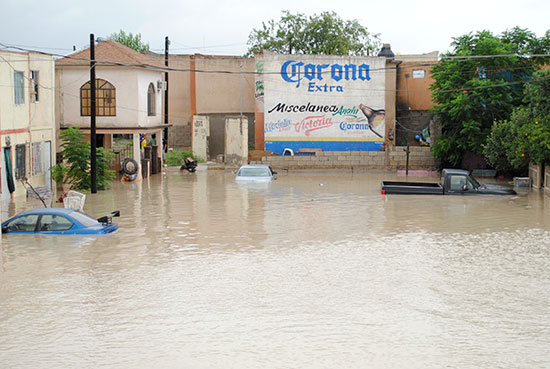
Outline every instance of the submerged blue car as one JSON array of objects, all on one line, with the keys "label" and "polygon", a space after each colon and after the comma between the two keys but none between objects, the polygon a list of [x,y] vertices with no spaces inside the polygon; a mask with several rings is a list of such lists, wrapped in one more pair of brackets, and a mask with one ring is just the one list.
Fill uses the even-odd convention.
[{"label": "submerged blue car", "polygon": [[112,222],[112,217],[121,215],[118,210],[100,218],[95,219],[88,215],[73,209],[65,208],[40,208],[23,212],[2,223],[2,233],[31,233],[52,234],[56,235],[63,234],[69,235],[82,234],[105,234],[115,232],[118,228],[118,224]]}]

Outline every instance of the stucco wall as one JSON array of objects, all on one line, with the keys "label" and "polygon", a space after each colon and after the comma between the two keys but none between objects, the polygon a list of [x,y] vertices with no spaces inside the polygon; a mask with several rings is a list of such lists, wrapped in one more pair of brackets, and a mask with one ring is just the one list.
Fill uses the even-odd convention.
[{"label": "stucco wall", "polygon": [[[169,147],[187,147],[190,141],[190,137],[182,136],[191,133],[190,127],[193,114],[198,115],[208,115],[212,119],[221,114],[239,114],[242,106],[243,113],[254,113],[254,107],[254,60],[249,58],[194,55],[169,55],[169,67],[177,70],[169,72],[169,108],[168,121],[175,126],[169,130]],[[159,60],[164,60],[164,55],[158,55]],[[241,64],[243,73],[241,77]]]},{"label": "stucco wall", "polygon": [[[138,125],[144,127],[156,126],[163,122],[163,107],[164,89],[157,89],[157,81],[163,82],[163,75],[164,74],[152,71],[140,71],[137,75],[137,90],[132,92],[137,93],[138,105]],[[155,95],[155,114],[151,116],[148,116],[147,106],[148,96],[148,88],[151,83],[153,84]]]},{"label": "stucco wall", "polygon": [[241,118],[239,117],[228,117],[225,121],[226,132],[225,139],[225,163],[229,165],[242,165],[247,163],[248,159],[248,122],[246,117]]},{"label": "stucco wall", "polygon": [[[51,73],[51,63],[52,59],[45,56],[43,61],[36,60],[39,54],[35,54],[4,52],[0,51],[0,54],[3,58],[0,63],[0,72],[2,82],[0,85],[0,110],[1,116],[0,126],[3,131],[8,130],[14,130],[24,128],[28,128],[32,118],[36,124],[46,121],[51,121],[52,107],[48,105],[48,93],[51,98],[51,92],[54,86]],[[39,88],[42,100],[36,103],[31,102],[30,91],[30,70],[40,70],[40,84],[46,88]],[[15,104],[14,83],[14,71],[23,72],[24,76],[24,104]],[[50,64],[46,64],[49,58]]]},{"label": "stucco wall", "polygon": [[254,59],[250,59],[231,57],[210,57],[195,55],[196,75],[197,114],[219,113],[232,114],[240,113],[242,107],[242,112],[254,112],[254,74],[255,68]]},{"label": "stucco wall", "polygon": [[[2,58],[0,65],[0,145],[4,148],[9,147],[14,171],[16,167],[15,146],[20,145],[25,145],[25,175],[31,184],[40,185],[49,184],[49,172],[46,173],[45,162],[55,164],[55,116],[54,93],[55,89],[53,56],[35,53],[27,53],[0,51]],[[14,80],[14,71],[24,72],[24,104],[15,104]],[[33,176],[33,143],[41,143],[41,156],[43,166],[41,171]],[[4,198],[10,197],[6,182],[4,159],[2,150],[0,156],[0,167],[2,167],[2,194]],[[32,90],[31,71],[38,71],[38,101],[32,102]],[[15,189],[14,196],[22,196],[26,194],[26,190],[14,175]],[[51,154],[49,158],[45,157],[44,145],[47,141],[51,142]],[[9,138],[10,145],[6,146]]]},{"label": "stucco wall", "polygon": [[[225,152],[225,145],[226,125],[225,121],[228,115],[222,114],[209,114],[210,122],[209,154],[209,158],[212,160],[216,159],[217,155],[224,154]],[[242,114],[248,120],[248,144],[254,144],[254,114]]]},{"label": "stucco wall", "polygon": [[[96,71],[96,78],[106,80],[116,88],[116,116],[107,117],[99,116],[95,119],[98,127],[124,127],[135,126],[146,127],[158,125],[162,122],[162,93],[156,90],[157,82],[163,80],[162,72],[134,69],[98,67]],[[60,86],[62,103],[58,104],[60,110],[59,121],[62,127],[77,126],[88,126],[90,122],[90,116],[80,116],[80,87],[90,80],[89,68],[77,67],[64,67],[56,69]],[[150,82],[154,84],[156,96],[156,115],[151,117],[147,116],[147,90]]]},{"label": "stucco wall", "polygon": [[[431,75],[431,66],[436,62],[417,60],[409,62],[402,62],[398,67],[397,90],[397,104],[399,109],[408,110],[427,110],[432,107],[431,92],[430,87],[434,80]],[[424,77],[420,76],[424,73]]]},{"label": "stucco wall", "polygon": [[[169,80],[168,84],[169,90],[169,114],[168,119],[169,123],[179,126],[184,125],[190,125],[191,121],[190,76],[190,55],[169,55],[169,67],[172,68],[187,71],[179,71],[169,72]],[[164,56],[161,57],[164,61]]]},{"label": "stucco wall", "polygon": [[385,146],[391,145],[395,145],[396,129],[395,125],[396,113],[396,97],[395,90],[397,74],[395,61],[391,59],[387,59],[385,67],[385,116],[386,125],[385,142]]}]

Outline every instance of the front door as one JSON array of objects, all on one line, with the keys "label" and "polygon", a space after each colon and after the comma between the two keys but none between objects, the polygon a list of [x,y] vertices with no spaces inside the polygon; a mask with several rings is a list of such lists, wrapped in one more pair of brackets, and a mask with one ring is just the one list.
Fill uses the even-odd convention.
[{"label": "front door", "polygon": [[3,157],[4,161],[2,167],[2,199],[10,199],[12,194],[15,190],[15,186],[13,178],[13,168],[11,158],[11,147],[4,147],[3,150]]}]

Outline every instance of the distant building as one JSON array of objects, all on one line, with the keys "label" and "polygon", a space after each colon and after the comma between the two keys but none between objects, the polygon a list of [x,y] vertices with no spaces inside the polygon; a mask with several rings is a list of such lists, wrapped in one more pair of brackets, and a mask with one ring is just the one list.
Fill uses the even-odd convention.
[{"label": "distant building", "polygon": [[[133,157],[140,165],[140,134],[150,136],[156,134],[158,146],[157,156],[161,157],[163,130],[170,125],[163,124],[162,116],[164,92],[164,65],[148,54],[143,54],[114,41],[103,41],[95,45],[96,111],[96,129],[98,145],[110,149],[113,143],[113,135],[120,134],[131,135],[133,140]],[[56,118],[59,129],[79,127],[89,135],[91,106],[90,89],[90,49],[88,48],[56,61],[56,83],[57,87]],[[142,171],[138,170],[138,179]]]},{"label": "distant building", "polygon": [[[213,160],[227,153],[228,142],[236,139],[228,125],[235,118],[244,117],[248,123],[248,132],[240,131],[249,145],[279,153],[286,147],[321,148],[328,150],[382,150],[385,145],[400,145],[400,123],[406,124],[411,111],[426,111],[431,103],[429,85],[431,78],[426,62],[437,62],[437,53],[422,56],[418,61],[409,56],[395,56],[388,44],[379,56],[360,57],[307,55],[281,55],[270,53],[253,58],[231,56],[179,55],[170,54],[168,61],[168,84],[164,80],[164,55],[151,53],[141,54],[112,41],[106,41],[96,45],[97,77],[103,91],[98,100],[98,133],[106,134],[102,141],[106,147],[110,147],[111,139],[108,134],[121,133],[161,133],[164,121],[164,88],[168,87],[168,147],[179,149],[197,149],[197,143],[192,140],[206,124],[206,137],[200,144],[201,148],[206,145],[206,160]],[[56,62],[59,91],[57,106],[57,120],[61,129],[72,126],[89,127],[89,50],[87,49]],[[153,116],[148,110],[150,106],[156,107]],[[422,129],[423,121],[412,127]],[[403,71],[411,69],[409,76]]]},{"label": "distant building", "polygon": [[[383,52],[380,56],[360,57],[309,55],[281,55],[268,52],[253,59],[230,56],[182,55],[169,55],[169,121],[173,126],[170,131],[168,142],[170,147],[189,149],[194,148],[192,143],[194,117],[208,117],[210,125],[208,143],[209,159],[214,159],[225,151],[226,122],[228,118],[242,115],[248,119],[248,144],[256,148],[282,153],[283,147],[323,147],[327,150],[379,150],[385,145],[400,145],[405,134],[418,133],[429,123],[429,115],[427,111],[431,105],[431,92],[428,87],[433,81],[430,74],[431,65],[438,60],[438,52],[421,55],[394,55],[389,45],[385,45]],[[322,114],[307,114],[313,105],[322,109],[325,105],[338,108],[341,113],[325,115],[334,123],[330,129],[325,118],[325,127],[310,131],[305,129],[302,137],[296,130],[296,124],[322,124]],[[369,120],[359,107],[372,109],[370,128],[357,126]],[[412,119],[412,132],[400,130],[399,122],[408,125]],[[309,105],[308,111],[298,112],[287,110],[295,107],[305,109]],[[159,63],[164,61],[164,55],[153,54]],[[319,121],[307,121],[307,117],[321,117]],[[368,65],[368,71],[359,68],[363,65]],[[281,71],[287,61],[286,72]],[[340,123],[349,123],[344,127],[340,127]],[[292,124],[293,130],[289,130],[288,124]]]},{"label": "distant building", "polygon": [[429,126],[432,118],[428,110],[433,106],[430,87],[434,81],[431,72],[432,67],[439,62],[438,52],[434,51],[426,54],[410,55],[396,55],[395,60],[397,61],[396,110],[396,144],[404,146],[408,144],[413,145],[418,145],[419,143],[415,138],[422,130]]},{"label": "distant building", "polygon": [[[184,149],[192,149],[192,129],[194,117],[208,118],[210,135],[208,140],[209,150],[208,159],[215,159],[217,155],[223,155],[225,151],[226,129],[226,120],[230,117],[246,117],[248,122],[248,144],[254,144],[254,107],[255,59],[233,56],[184,55],[170,54],[169,59],[169,80],[168,121],[173,124],[168,137],[168,145],[173,148]],[[164,55],[156,54],[157,60],[164,62]]]},{"label": "distant building", "polygon": [[54,93],[55,89],[54,76],[54,61],[53,56],[34,52],[17,52],[1,50],[0,55],[0,139],[2,150],[0,155],[1,177],[1,195],[3,200],[9,199],[13,196],[26,195],[26,190],[21,180],[27,178],[29,183],[35,186],[43,186],[51,188],[52,184],[50,168],[55,160],[55,112]]}]

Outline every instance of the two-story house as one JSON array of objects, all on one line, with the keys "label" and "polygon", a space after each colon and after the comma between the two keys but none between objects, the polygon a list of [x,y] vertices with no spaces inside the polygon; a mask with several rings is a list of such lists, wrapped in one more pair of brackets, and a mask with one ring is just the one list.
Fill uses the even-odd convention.
[{"label": "two-story house", "polygon": [[[2,149],[0,155],[1,177],[1,198],[5,201],[14,197],[25,196],[26,192],[25,178],[33,186],[43,186],[52,188],[50,168],[55,159],[55,106],[54,61],[53,56],[34,52],[20,52],[0,50],[0,142]],[[8,215],[4,213],[2,218]]]},{"label": "two-story house", "polygon": [[[114,135],[131,135],[133,142],[133,157],[141,166],[140,155],[140,135],[150,138],[155,133],[157,144],[157,157],[161,157],[163,130],[169,126],[162,123],[162,104],[164,91],[163,72],[164,65],[155,58],[138,52],[114,41],[103,41],[95,45],[96,111],[96,130],[98,144],[108,149],[112,148]],[[91,98],[90,93],[90,50],[89,48],[65,57],[56,61],[56,83],[57,87],[56,116],[59,130],[70,127],[80,127],[88,136],[90,132]],[[141,170],[138,170],[138,179],[141,178]]]}]

